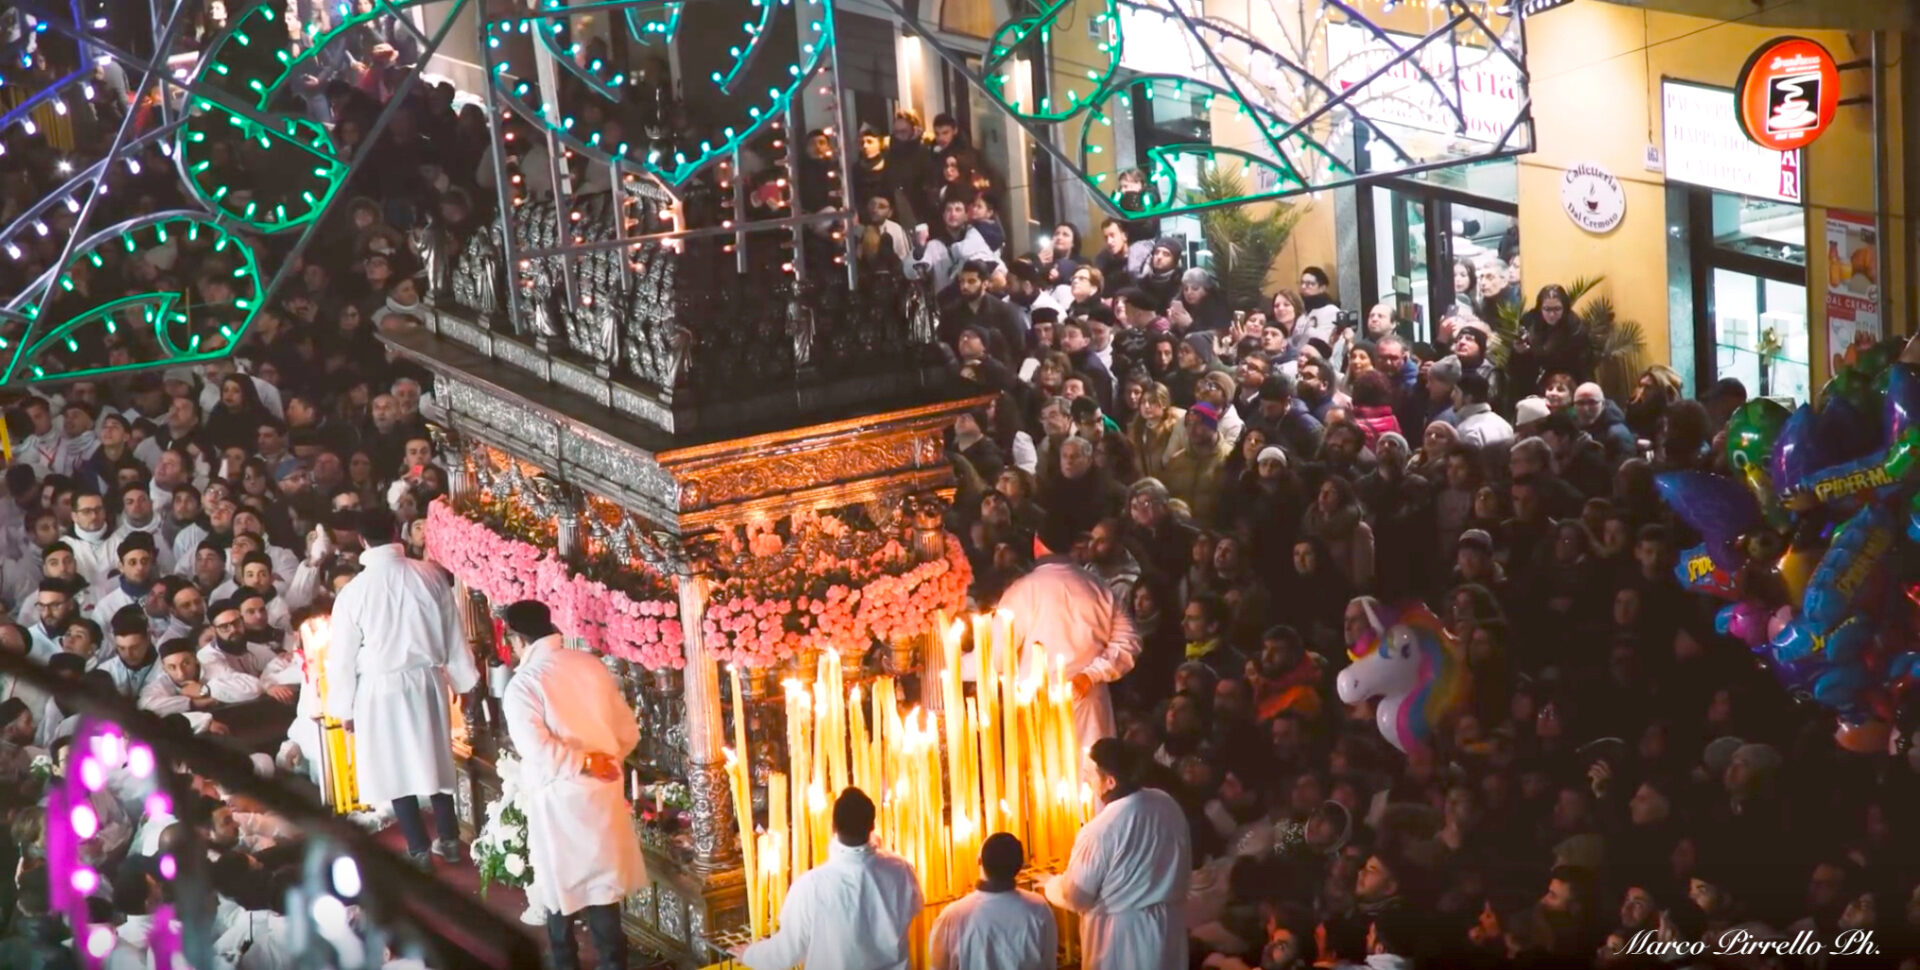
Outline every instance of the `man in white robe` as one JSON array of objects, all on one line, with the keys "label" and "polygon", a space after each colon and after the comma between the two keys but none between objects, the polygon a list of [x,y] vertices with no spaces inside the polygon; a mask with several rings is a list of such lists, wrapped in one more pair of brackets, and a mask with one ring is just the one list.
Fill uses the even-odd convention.
[{"label": "man in white robe", "polygon": [[79,492],[73,497],[73,526],[61,539],[72,551],[78,574],[90,589],[98,590],[108,585],[108,579],[117,567],[117,551],[111,543],[111,522],[102,496],[89,492]]},{"label": "man in white robe", "polygon": [[[325,713],[345,723],[355,742],[355,760],[362,801],[376,805],[390,800],[416,866],[431,868],[428,849],[452,865],[462,859],[452,790],[456,781],[452,753],[449,690],[464,694],[476,685],[479,675],[472,653],[460,635],[450,584],[435,566],[406,558],[393,513],[382,508],[363,510],[362,534],[369,547],[361,556],[363,571],[342,589],[332,613],[331,643],[325,659],[329,684]],[[431,797],[439,837],[430,845],[418,801],[422,795]]]},{"label": "man in white robe", "polygon": [[827,860],[793,881],[780,913],[778,932],[739,950],[736,955],[749,970],[787,970],[800,965],[837,970],[908,970],[910,958],[907,933],[925,904],[918,880],[909,863],[871,844],[876,811],[873,801],[858,788],[850,787],[841,792],[833,808],[834,839],[830,843]]},{"label": "man in white robe", "polygon": [[[1012,637],[1021,658],[1022,677],[1034,678],[1060,664],[1071,683],[1076,744],[1082,751],[1101,738],[1113,737],[1116,731],[1108,685],[1132,670],[1142,647],[1127,610],[1097,576],[1067,561],[1046,561],[1010,585],[1001,598],[999,608],[1012,612]],[[1091,775],[1091,765],[1082,766]]]},{"label": "man in white robe", "polygon": [[531,600],[514,603],[505,610],[505,623],[515,643],[518,665],[501,701],[507,730],[521,758],[522,803],[527,817],[528,859],[536,876],[528,892],[529,904],[545,911],[553,970],[579,970],[580,960],[571,919],[583,915],[603,970],[625,970],[627,948],[619,910],[624,898],[648,884],[644,860],[621,783],[621,763],[640,741],[637,719],[608,669],[590,653],[567,650],[546,606]]},{"label": "man in white robe", "polygon": [[1024,863],[1023,847],[1012,833],[1002,832],[993,834],[982,844],[979,862],[982,878],[976,889],[941,911],[931,929],[928,941],[928,964],[931,970],[1054,970],[1058,961],[1058,931],[1054,914],[1044,898],[1016,887],[1015,880]]},{"label": "man in white robe", "polygon": [[1188,825],[1180,805],[1166,792],[1141,787],[1142,759],[1116,738],[1096,742],[1091,753],[1103,806],[1076,836],[1066,871],[1050,879],[1045,888],[1048,901],[1079,914],[1083,970],[1183,970],[1189,963],[1184,911],[1192,866]]}]

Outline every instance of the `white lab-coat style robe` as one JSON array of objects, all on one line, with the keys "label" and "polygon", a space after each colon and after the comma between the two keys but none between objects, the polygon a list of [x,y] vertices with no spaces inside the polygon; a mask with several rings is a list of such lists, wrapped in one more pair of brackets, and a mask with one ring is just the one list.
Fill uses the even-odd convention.
[{"label": "white lab-coat style robe", "polygon": [[366,550],[360,558],[364,570],[345,586],[335,604],[326,662],[328,679],[327,716],[354,722],[355,761],[362,801],[375,806],[398,798],[451,792],[456,781],[452,756],[449,689],[464,694],[477,684],[479,673],[458,628],[451,589],[442,571],[428,563],[408,560],[399,544],[387,544]]},{"label": "white lab-coat style robe", "polygon": [[229,654],[215,642],[200,648],[196,655],[202,670],[202,680],[216,701],[223,704],[239,704],[258,699],[269,685],[294,685],[299,683],[298,655],[277,653],[270,644],[248,641],[240,654]]},{"label": "white lab-coat style robe", "polygon": [[[160,717],[181,714],[186,718],[196,733],[204,733],[214,719],[209,711],[193,709],[192,700],[182,693],[180,687],[163,671],[147,679],[138,696],[138,708]],[[152,667],[159,667],[157,661]]]},{"label": "white lab-coat style robe", "polygon": [[75,526],[60,536],[60,541],[66,543],[72,550],[76,564],[76,571],[90,589],[98,593],[104,590],[109,584],[109,579],[118,566],[117,552],[109,542],[110,534],[102,529],[97,537],[88,537]]},{"label": "white lab-coat style robe", "polygon": [[100,663],[95,669],[105,670],[114,681],[117,691],[125,698],[138,699],[144,689],[154,678],[166,679],[164,673],[159,673],[160,667],[156,651],[144,667],[129,668],[117,653]]},{"label": "white lab-coat style robe", "polygon": [[175,571],[176,563],[173,546],[164,534],[162,517],[156,511],[145,525],[135,525],[124,519],[108,539],[109,545],[117,552],[120,543],[135,532],[145,532],[153,539],[155,546],[155,577],[169,575]]},{"label": "white lab-coat style robe", "polygon": [[943,909],[933,924],[928,941],[928,963],[931,970],[1054,970],[1058,962],[1058,934],[1055,916],[1046,901],[1037,894],[1018,889],[996,892],[977,889]]},{"label": "white lab-coat style robe", "polygon": [[1189,889],[1191,853],[1187,823],[1180,805],[1169,795],[1156,789],[1142,789],[1106,804],[1077,834],[1066,871],[1047,882],[1046,897],[1056,905],[1079,913],[1084,970],[1183,970],[1189,963],[1184,909]]},{"label": "white lab-coat style robe", "polygon": [[557,914],[574,914],[590,906],[618,903],[648,883],[644,861],[620,779],[605,782],[582,773],[585,756],[598,752],[622,761],[639,743],[637,720],[608,669],[590,653],[566,650],[558,634],[534,642],[506,687],[501,707],[509,734],[522,759],[520,781],[527,822],[529,863],[537,876],[528,892],[528,904]]},{"label": "white lab-coat style robe", "polygon": [[907,862],[874,846],[846,846],[834,837],[829,847],[827,861],[805,873],[793,882],[780,912],[778,933],[747,947],[739,961],[751,970],[789,970],[804,963],[809,970],[907,970],[910,961],[907,932],[925,904],[917,877]]},{"label": "white lab-coat style robe", "polygon": [[1114,736],[1116,728],[1107,685],[1132,670],[1142,646],[1127,611],[1100,579],[1074,564],[1047,561],[1010,585],[999,601],[999,608],[1011,611],[1013,640],[1020,652],[1023,677],[1039,677],[1042,662],[1049,672],[1062,659],[1067,679],[1083,673],[1093,682],[1092,690],[1072,702],[1076,744],[1083,753],[1098,739]]}]

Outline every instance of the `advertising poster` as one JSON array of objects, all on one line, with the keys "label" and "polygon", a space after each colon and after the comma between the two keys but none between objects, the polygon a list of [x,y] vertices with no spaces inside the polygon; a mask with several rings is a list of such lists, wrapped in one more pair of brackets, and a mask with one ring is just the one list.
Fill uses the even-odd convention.
[{"label": "advertising poster", "polygon": [[1826,213],[1827,285],[1826,311],[1829,353],[1837,362],[1855,342],[1871,344],[1882,336],[1879,273],[1874,220],[1868,215],[1830,210]]}]

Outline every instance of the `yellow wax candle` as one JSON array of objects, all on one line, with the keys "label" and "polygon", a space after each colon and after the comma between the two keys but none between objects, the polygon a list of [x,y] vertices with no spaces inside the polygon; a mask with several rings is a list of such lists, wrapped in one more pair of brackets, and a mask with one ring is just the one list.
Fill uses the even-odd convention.
[{"label": "yellow wax candle", "polygon": [[789,716],[790,734],[789,762],[790,766],[791,807],[790,872],[796,876],[811,867],[811,840],[808,835],[806,795],[811,776],[810,766],[811,696],[799,682],[793,681]]},{"label": "yellow wax candle", "polygon": [[787,775],[780,772],[770,772],[768,780],[768,802],[769,812],[768,833],[772,837],[770,850],[773,872],[769,906],[770,924],[777,918],[787,885],[786,873],[790,871],[791,847],[789,843],[789,796]]},{"label": "yellow wax candle", "polygon": [[828,842],[831,837],[830,806],[823,783],[816,778],[807,791],[808,819],[812,842],[811,851],[814,867],[826,863]]},{"label": "yellow wax candle", "polygon": [[[1007,806],[1003,822],[1008,830],[1027,843],[1025,830],[1021,792],[1024,777],[1028,772],[1024,765],[1018,709],[1012,672],[1003,670],[1000,675],[1001,708],[999,714],[1004,722],[1001,726],[1003,763],[1002,778]],[[1034,850],[1028,842],[1029,854]]]},{"label": "yellow wax candle", "polygon": [[848,785],[846,764],[845,731],[840,712],[844,696],[840,684],[838,655],[831,651],[823,651],[821,656],[818,701],[824,708],[821,737],[825,755],[826,785],[831,796],[835,797]]},{"label": "yellow wax candle", "polygon": [[989,721],[985,709],[993,691],[985,690],[976,698],[980,703],[969,708],[978,718],[976,725],[979,737],[982,762],[982,805],[981,826],[983,837],[1003,829],[1000,812],[1000,771],[1003,754],[997,725]]},{"label": "yellow wax candle", "polygon": [[991,641],[990,614],[976,613],[971,617],[970,625],[973,638],[977,672],[976,677],[977,684],[986,682],[991,666]]},{"label": "yellow wax candle", "polygon": [[868,739],[865,712],[861,702],[861,688],[856,685],[850,689],[848,700],[849,738],[852,754],[852,783],[877,800],[880,791],[873,781],[870,769]]},{"label": "yellow wax candle", "polygon": [[755,851],[750,794],[747,784],[745,767],[732,748],[723,748],[725,765],[733,800],[743,865],[743,872],[747,885],[751,920],[752,907],[756,901],[756,891],[759,874],[755,861]]}]

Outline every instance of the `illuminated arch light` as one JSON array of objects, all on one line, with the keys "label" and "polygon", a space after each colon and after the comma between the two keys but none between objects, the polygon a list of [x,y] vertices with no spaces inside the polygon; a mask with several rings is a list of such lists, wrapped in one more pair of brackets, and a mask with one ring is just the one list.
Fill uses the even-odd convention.
[{"label": "illuminated arch light", "polygon": [[[707,123],[721,128],[721,138],[702,142],[695,151],[677,151],[670,157],[656,149],[640,154],[629,142],[612,143],[603,133],[564,116],[550,124],[540,109],[542,91],[530,82],[504,76],[509,64],[498,56],[498,36],[490,37],[488,74],[504,106],[539,124],[567,146],[602,164],[617,162],[626,167],[652,174],[671,187],[681,184],[718,159],[729,157],[736,147],[782,114],[803,83],[818,69],[835,38],[832,5],[821,0],[764,0],[761,8],[770,18],[775,6],[793,10],[802,39],[811,34],[816,40],[804,45],[802,58],[787,65],[785,83],[768,88],[764,97],[753,91],[728,96],[741,115],[731,126],[722,121]],[[754,44],[734,48],[735,65],[717,79],[711,76],[697,82],[716,86],[730,77],[754,51]],[[726,0],[753,7],[753,0]]]},{"label": "illuminated arch light", "polygon": [[[231,252],[238,264],[230,277],[234,297],[218,306],[199,302],[190,293],[154,292],[136,294],[95,306],[64,320],[51,323],[41,319],[42,303],[20,297],[9,308],[34,321],[16,341],[0,338],[0,361],[6,362],[0,386],[14,386],[49,379],[68,379],[212,360],[229,355],[250,327],[259,310],[265,285],[253,247],[215,219],[196,213],[162,213],[109,228],[80,243],[69,262],[47,278],[52,287],[70,287],[72,269],[83,260],[95,268],[104,264],[101,252],[111,248],[133,257],[178,235],[192,242],[213,233],[212,252]],[[125,315],[150,328],[161,351],[157,357],[119,366],[84,366],[61,357],[78,352],[78,334],[95,325],[115,333]],[[88,766],[97,763],[116,767],[130,759],[129,753],[116,747],[117,736],[105,735],[94,738],[78,774],[83,780],[96,781]],[[209,324],[202,314],[213,310],[231,318],[231,322]],[[216,333],[225,338],[222,346],[202,348],[204,341]],[[150,750],[135,767],[152,771]]]},{"label": "illuminated arch light", "polygon": [[[312,222],[342,188],[350,174],[324,126],[299,117],[268,110],[282,87],[336,38],[360,24],[429,0],[382,0],[365,14],[351,14],[342,3],[342,20],[307,47],[296,47],[271,5],[253,7],[208,49],[195,80],[216,88],[277,122],[266,126],[242,117],[209,98],[196,98],[190,103],[194,116],[177,137],[174,154],[191,191],[203,204],[265,233],[281,232]],[[260,168],[280,175],[299,173],[293,185],[255,186],[253,191],[271,196],[242,203],[231,199],[233,187],[209,182],[211,144],[237,134],[258,144],[270,157]]]}]

